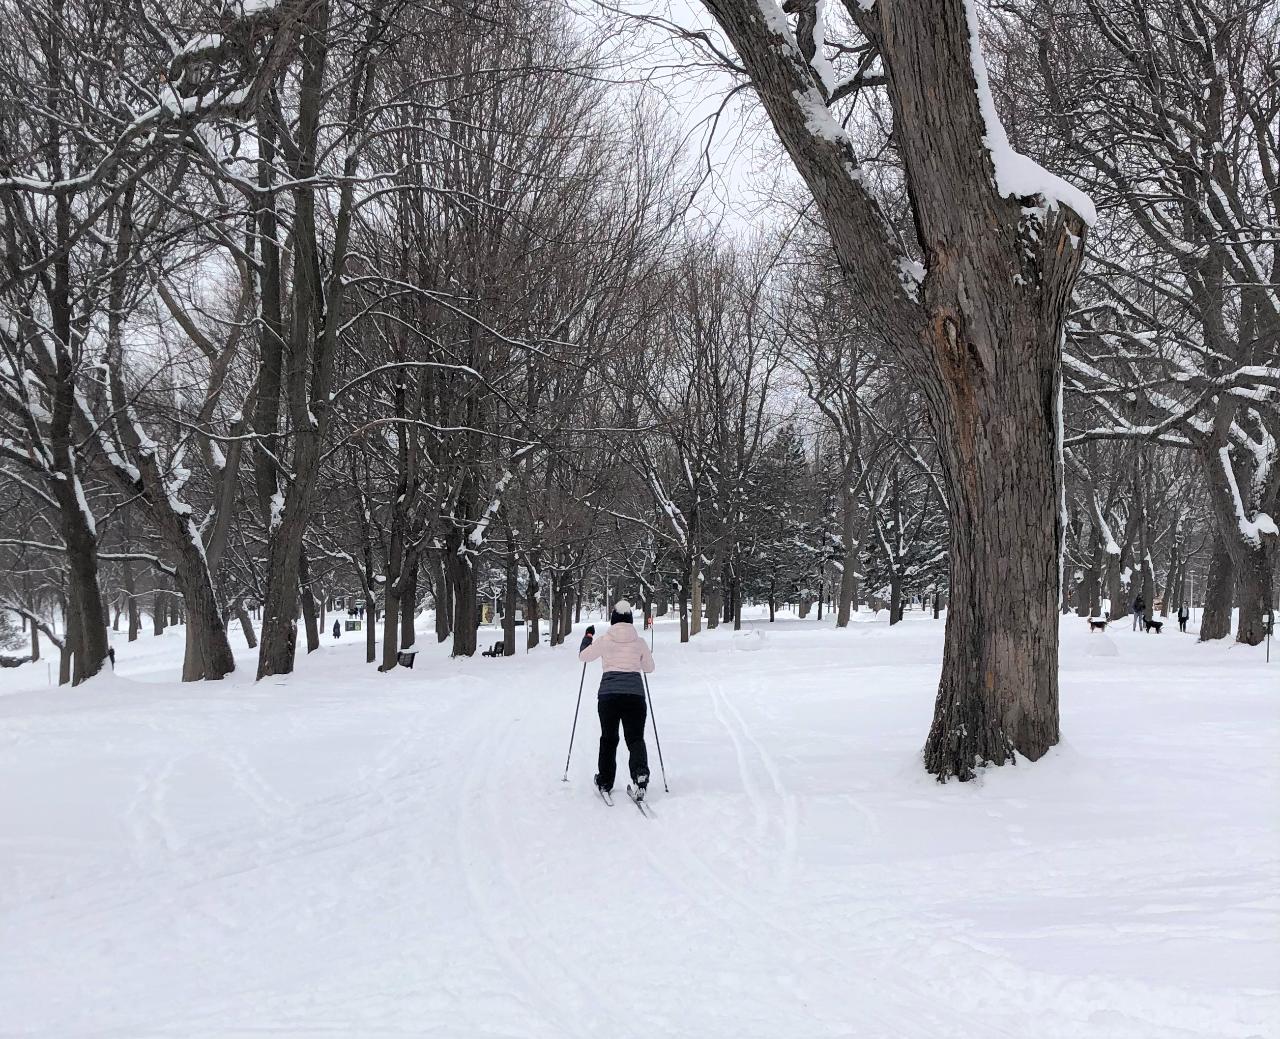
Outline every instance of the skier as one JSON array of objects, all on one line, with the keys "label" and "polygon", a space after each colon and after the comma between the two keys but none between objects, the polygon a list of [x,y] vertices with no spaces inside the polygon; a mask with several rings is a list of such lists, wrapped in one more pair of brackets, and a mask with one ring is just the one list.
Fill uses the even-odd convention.
[{"label": "skier", "polygon": [[602,677],[598,694],[598,709],[601,725],[601,732],[596,786],[605,793],[611,793],[615,777],[619,722],[622,728],[629,755],[629,771],[635,787],[635,800],[642,800],[649,781],[649,773],[644,733],[647,714],[644,682],[640,673],[652,673],[656,667],[650,650],[634,629],[632,607],[626,600],[621,600],[612,609],[609,631],[596,637],[590,627],[580,646],[579,660],[585,662],[602,659]]},{"label": "skier", "polygon": [[1145,631],[1145,613],[1146,605],[1145,600],[1140,592],[1135,597],[1132,604],[1133,612],[1133,621],[1132,630],[1138,630],[1140,625]]},{"label": "skier", "polygon": [[1185,603],[1180,604],[1177,615],[1180,632],[1186,632],[1186,625],[1189,618],[1189,610]]}]

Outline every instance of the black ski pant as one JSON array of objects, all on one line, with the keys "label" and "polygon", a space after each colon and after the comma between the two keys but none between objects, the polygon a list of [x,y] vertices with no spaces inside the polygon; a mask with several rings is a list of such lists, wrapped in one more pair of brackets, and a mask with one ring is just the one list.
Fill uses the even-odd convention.
[{"label": "black ski pant", "polygon": [[612,790],[616,774],[616,758],[619,739],[618,729],[621,724],[629,756],[629,770],[633,782],[641,775],[648,776],[647,748],[643,737],[647,713],[645,696],[632,694],[603,695],[598,701],[598,710],[601,726],[601,732],[598,765],[598,784],[606,790]]}]

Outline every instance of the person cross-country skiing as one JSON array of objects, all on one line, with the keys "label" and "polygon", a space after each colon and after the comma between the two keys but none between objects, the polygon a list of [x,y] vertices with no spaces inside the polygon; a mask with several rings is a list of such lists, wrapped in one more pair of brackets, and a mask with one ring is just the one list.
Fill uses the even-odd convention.
[{"label": "person cross-country skiing", "polygon": [[612,791],[616,772],[618,729],[620,722],[629,754],[629,771],[636,788],[636,798],[642,799],[649,780],[649,772],[644,733],[647,714],[643,673],[653,673],[655,666],[650,649],[634,629],[632,607],[626,600],[621,600],[613,608],[608,631],[595,637],[589,629],[580,646],[579,659],[585,663],[600,659],[603,671],[598,693],[598,710],[601,726],[601,732],[596,785],[607,793]]}]

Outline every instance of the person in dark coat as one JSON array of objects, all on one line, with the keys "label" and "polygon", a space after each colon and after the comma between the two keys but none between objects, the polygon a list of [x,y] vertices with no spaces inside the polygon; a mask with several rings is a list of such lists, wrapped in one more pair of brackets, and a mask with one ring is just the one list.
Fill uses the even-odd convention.
[{"label": "person in dark coat", "polygon": [[1185,633],[1187,624],[1189,617],[1189,610],[1185,603],[1179,605],[1177,616],[1180,631]]},{"label": "person in dark coat", "polygon": [[334,639],[338,639],[341,635],[341,624],[339,620],[335,620],[332,631]]},{"label": "person in dark coat", "polygon": [[1138,630],[1140,627],[1145,630],[1146,624],[1145,613],[1146,603],[1144,598],[1140,592],[1133,600],[1133,623],[1132,630]]}]

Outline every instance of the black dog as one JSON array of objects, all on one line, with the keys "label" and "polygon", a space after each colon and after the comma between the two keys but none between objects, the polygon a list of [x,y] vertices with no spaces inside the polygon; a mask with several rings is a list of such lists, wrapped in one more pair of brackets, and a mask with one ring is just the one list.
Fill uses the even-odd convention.
[{"label": "black dog", "polygon": [[1104,631],[1108,622],[1104,620],[1099,621],[1089,620],[1090,631]]},{"label": "black dog", "polygon": [[1163,625],[1162,621],[1151,620],[1146,623],[1146,630],[1149,634],[1153,629],[1156,634],[1160,634]]}]

